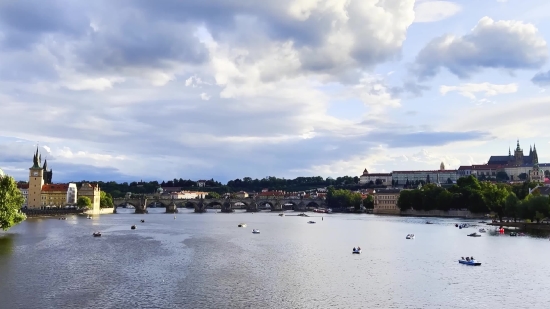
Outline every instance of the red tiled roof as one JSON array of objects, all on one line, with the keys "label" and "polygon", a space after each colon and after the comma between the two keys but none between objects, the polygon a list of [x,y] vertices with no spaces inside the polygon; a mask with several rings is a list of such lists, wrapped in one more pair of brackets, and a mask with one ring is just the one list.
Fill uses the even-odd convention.
[{"label": "red tiled roof", "polygon": [[42,191],[64,191],[66,192],[68,190],[69,186],[68,184],[46,184],[42,186]]},{"label": "red tiled roof", "polygon": [[270,191],[266,192],[262,192],[258,194],[261,196],[284,196],[284,192]]},{"label": "red tiled roof", "polygon": [[390,176],[393,174],[391,173],[370,173],[372,174],[363,175],[366,176]]},{"label": "red tiled roof", "polygon": [[439,172],[443,173],[446,172],[455,172],[458,170],[417,170],[413,171],[393,171],[393,174],[398,173],[424,173],[428,172],[432,173]]}]

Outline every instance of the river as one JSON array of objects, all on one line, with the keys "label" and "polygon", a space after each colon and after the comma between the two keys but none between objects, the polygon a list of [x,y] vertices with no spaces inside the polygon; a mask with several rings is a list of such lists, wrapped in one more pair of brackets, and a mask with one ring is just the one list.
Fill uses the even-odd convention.
[{"label": "river", "polygon": [[[193,214],[188,209],[175,215],[161,213],[163,209],[151,209],[149,214],[137,215],[123,209],[120,214],[99,216],[91,220],[74,216],[61,220],[50,218],[29,219],[7,232],[0,232],[0,308],[21,309],[46,308],[350,308],[550,308],[550,262],[550,241],[544,237],[513,237],[489,233],[477,238],[465,236],[478,228],[459,229],[453,226],[458,222],[476,222],[467,220],[430,218],[432,225],[425,224],[426,219],[358,214],[333,214],[306,218],[293,216],[293,211],[283,218],[270,212],[224,214],[213,211],[203,214]],[[483,264],[479,268],[457,264],[457,259],[466,255],[473,256]],[[351,249],[358,244],[364,250],[361,255],[351,254]],[[405,240],[407,233],[414,233],[417,239]],[[103,237],[92,237],[93,231],[102,231]],[[253,228],[259,228],[262,234],[251,234]],[[247,228],[236,227],[241,222],[247,222]],[[306,224],[310,220],[315,220],[317,224]],[[135,223],[137,230],[129,229]]]}]

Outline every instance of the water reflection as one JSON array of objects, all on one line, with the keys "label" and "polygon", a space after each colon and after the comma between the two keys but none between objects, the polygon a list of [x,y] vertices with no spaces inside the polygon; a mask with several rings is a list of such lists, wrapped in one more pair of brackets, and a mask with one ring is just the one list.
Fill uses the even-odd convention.
[{"label": "water reflection", "polygon": [[[177,216],[164,214],[162,209],[151,209],[149,215],[123,214],[100,216],[91,220],[81,217],[71,217],[66,220],[46,219],[23,222],[0,239],[0,249],[10,248],[8,259],[0,257],[0,298],[5,308],[327,308],[485,308],[500,304],[507,308],[537,307],[550,301],[550,297],[541,287],[550,286],[548,277],[536,275],[550,273],[548,239],[529,237],[515,237],[491,234],[492,228],[473,220],[437,219],[413,218],[336,214],[313,219],[317,224],[306,224],[311,219],[291,216],[280,217],[273,213],[195,214],[190,210],[182,210]],[[475,257],[484,264],[477,268],[459,265],[457,259],[466,255]],[[483,226],[489,231],[480,238],[466,237]],[[455,228],[455,223],[467,223],[478,226],[462,229]],[[364,250],[361,255],[351,254],[351,248],[359,245]],[[102,237],[92,237],[94,230],[102,231]],[[414,240],[404,239],[408,233],[416,234]],[[258,236],[250,232],[255,228],[262,230]],[[236,227],[241,222],[248,223],[246,228]],[[485,284],[480,289],[481,281],[499,284]],[[137,230],[129,230],[135,223]]]},{"label": "water reflection", "polygon": [[8,234],[6,235],[0,235],[0,255],[8,255],[12,253],[13,249],[14,242],[12,237],[14,236]]}]

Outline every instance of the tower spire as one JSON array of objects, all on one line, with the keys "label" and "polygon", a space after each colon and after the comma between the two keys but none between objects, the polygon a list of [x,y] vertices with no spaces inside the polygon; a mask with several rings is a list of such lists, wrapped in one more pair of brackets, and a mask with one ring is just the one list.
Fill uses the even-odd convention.
[{"label": "tower spire", "polygon": [[521,151],[520,144],[519,145],[519,140],[518,138],[517,143],[516,151]]}]

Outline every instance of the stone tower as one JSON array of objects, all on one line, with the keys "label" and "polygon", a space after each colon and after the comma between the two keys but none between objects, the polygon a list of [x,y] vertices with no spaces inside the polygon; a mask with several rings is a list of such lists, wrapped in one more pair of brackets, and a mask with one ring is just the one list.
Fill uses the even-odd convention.
[{"label": "stone tower", "polygon": [[442,171],[445,170],[445,166],[444,162],[441,162],[440,166],[440,170]]},{"label": "stone tower", "polygon": [[27,203],[27,207],[33,209],[37,209],[41,208],[42,204],[41,197],[42,188],[44,184],[44,170],[41,166],[41,158],[37,148],[36,152],[33,158],[33,166],[29,170],[29,183]]},{"label": "stone tower", "polygon": [[517,146],[514,153],[515,165],[522,165],[524,162],[524,156],[523,151],[520,147],[519,140],[517,142]]},{"label": "stone tower", "polygon": [[44,183],[47,184],[52,184],[52,180],[53,172],[50,168],[49,172],[47,169],[47,160],[45,159],[43,166],[43,173]]}]

